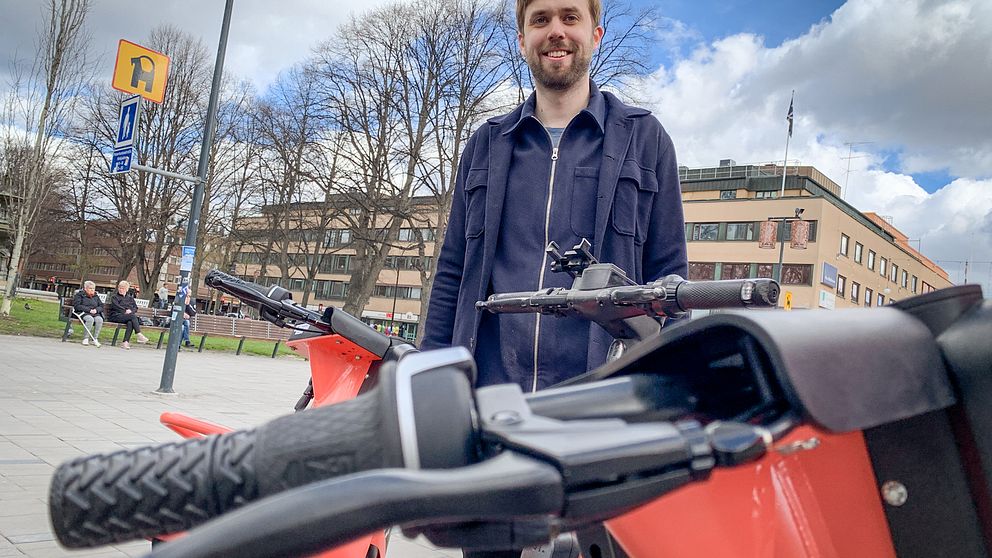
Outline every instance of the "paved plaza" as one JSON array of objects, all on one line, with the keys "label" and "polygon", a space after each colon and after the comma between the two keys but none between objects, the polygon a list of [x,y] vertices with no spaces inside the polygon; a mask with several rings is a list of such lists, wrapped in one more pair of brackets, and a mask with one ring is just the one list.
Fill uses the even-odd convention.
[{"label": "paved plaza", "polygon": [[[58,463],[77,456],[176,440],[178,436],[158,423],[159,414],[168,411],[181,412],[236,428],[251,426],[289,412],[307,384],[309,366],[304,360],[214,353],[183,352],[179,355],[175,381],[176,395],[156,395],[165,351],[140,346],[128,351],[106,345],[100,348],[81,346],[77,339],[63,344],[58,339],[0,336],[0,557],[16,556],[47,557],[70,556],[141,556],[150,549],[147,541],[71,552],[57,545],[48,522],[46,500],[50,477]],[[434,549],[423,539],[407,540],[394,529],[387,555],[391,558],[460,558],[459,551]]]}]

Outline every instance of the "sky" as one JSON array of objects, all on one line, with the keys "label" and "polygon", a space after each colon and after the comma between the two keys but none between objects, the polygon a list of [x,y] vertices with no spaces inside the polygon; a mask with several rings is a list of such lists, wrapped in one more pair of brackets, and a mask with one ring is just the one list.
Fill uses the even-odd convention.
[{"label": "sky", "polygon": [[[631,0],[637,6],[655,6],[660,16],[651,62],[652,73],[639,82],[637,96],[658,116],[674,140],[682,166],[710,166],[727,157],[743,163],[783,160],[787,126],[785,119],[791,93],[795,89],[795,126],[789,149],[789,162],[815,166],[844,188],[844,198],[858,209],[886,215],[929,257],[944,267],[954,283],[964,282],[965,261],[970,261],[967,280],[984,284],[986,296],[992,296],[992,90],[992,2],[985,0],[751,0]],[[363,10],[387,0],[361,2],[337,0],[236,0],[225,69],[246,78],[263,91],[281,71],[303,59],[357,9]],[[94,47],[102,56],[97,73],[110,79],[118,39],[124,38],[140,44],[153,26],[169,22],[201,37],[212,53],[216,49],[224,3],[220,0],[162,0],[152,3],[117,0],[94,0],[89,29]],[[31,54],[40,19],[41,1],[0,0],[0,90],[5,89],[10,59]]]}]

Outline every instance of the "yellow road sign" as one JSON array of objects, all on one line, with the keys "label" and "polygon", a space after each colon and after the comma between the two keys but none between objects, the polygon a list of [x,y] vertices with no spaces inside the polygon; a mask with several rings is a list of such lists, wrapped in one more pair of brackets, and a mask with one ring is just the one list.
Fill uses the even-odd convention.
[{"label": "yellow road sign", "polygon": [[137,94],[150,101],[161,104],[164,99],[170,61],[169,56],[122,39],[119,44],[112,84],[113,88],[128,93]]},{"label": "yellow road sign", "polygon": [[785,291],[784,296],[784,309],[788,311],[792,310],[793,300],[793,295],[791,291]]}]

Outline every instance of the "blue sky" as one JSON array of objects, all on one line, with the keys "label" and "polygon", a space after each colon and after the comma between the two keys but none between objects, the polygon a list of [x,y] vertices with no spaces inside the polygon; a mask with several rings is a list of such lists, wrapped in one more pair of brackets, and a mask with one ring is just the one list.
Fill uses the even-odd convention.
[{"label": "blue sky", "polygon": [[[636,0],[635,5],[653,5],[658,7],[660,15],[681,21],[699,33],[702,40],[708,42],[737,33],[753,33],[764,37],[766,46],[778,46],[786,39],[796,37],[808,31],[810,27],[824,19],[844,3],[836,0],[766,0],[762,1],[718,0],[705,1],[695,0]],[[665,59],[658,59],[658,63],[665,63]]]}]

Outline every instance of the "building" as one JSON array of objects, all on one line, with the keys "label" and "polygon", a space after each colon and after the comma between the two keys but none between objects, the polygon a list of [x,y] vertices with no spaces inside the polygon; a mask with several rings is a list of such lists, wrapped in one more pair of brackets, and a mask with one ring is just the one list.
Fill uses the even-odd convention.
[{"label": "building", "polygon": [[[282,231],[271,232],[269,228],[272,217],[263,215],[244,219],[237,224],[235,232],[241,239],[233,272],[247,280],[264,284],[277,284],[293,292],[293,299],[298,302],[306,300],[308,308],[341,307],[348,293],[356,259],[353,241],[355,233],[347,226],[348,218],[343,216],[328,220],[319,218],[320,212],[341,211],[327,203],[296,204],[305,208],[293,211],[294,219],[301,221],[291,238],[276,240],[267,252],[270,241],[282,235]],[[379,329],[389,329],[396,335],[412,340],[416,338],[421,315],[421,304],[427,300],[422,291],[422,269],[430,269],[435,248],[436,207],[433,198],[412,199],[416,219],[414,224],[404,223],[391,238],[387,237],[390,215],[379,215],[374,235],[389,245],[384,267],[379,273],[373,292],[360,317],[367,323]],[[283,279],[279,263],[283,248],[287,250],[288,278]],[[312,265],[315,272],[308,280],[306,270]],[[309,290],[308,296],[304,297],[304,290]]]},{"label": "building", "polygon": [[[680,168],[689,262],[689,279],[720,279],[754,277],[780,277],[783,291],[789,293],[793,308],[836,308],[885,305],[907,297],[952,285],[946,272],[913,248],[908,238],[882,217],[871,213],[863,214],[841,199],[839,186],[811,166],[788,167],[782,196],[782,167],[777,165],[737,165],[727,159],[720,166],[704,168]],[[793,242],[791,234],[800,209],[803,230],[808,227],[807,243]],[[775,242],[764,249],[759,242],[763,226],[776,230]]]}]

